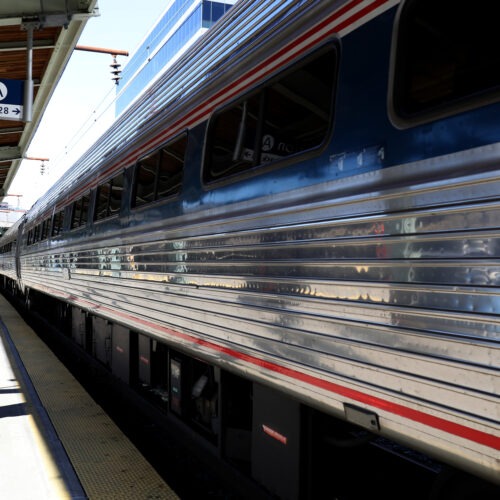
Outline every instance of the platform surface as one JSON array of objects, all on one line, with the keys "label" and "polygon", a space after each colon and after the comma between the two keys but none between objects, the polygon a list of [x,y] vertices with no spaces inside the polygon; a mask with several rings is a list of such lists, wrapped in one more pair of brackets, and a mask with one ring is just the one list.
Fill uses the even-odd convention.
[{"label": "platform surface", "polygon": [[26,500],[89,499],[101,500],[178,499],[177,495],[163,480],[149,463],[43,342],[24,321],[4,297],[0,295],[0,500]]}]

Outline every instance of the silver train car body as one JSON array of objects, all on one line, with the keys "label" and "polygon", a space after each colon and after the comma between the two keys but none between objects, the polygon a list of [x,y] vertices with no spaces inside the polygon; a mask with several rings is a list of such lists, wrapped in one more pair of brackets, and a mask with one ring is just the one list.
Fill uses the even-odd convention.
[{"label": "silver train car body", "polygon": [[[498,79],[493,90],[426,106],[425,98],[399,112],[406,97],[399,92],[398,65],[415,54],[411,44],[405,56],[397,54],[404,41],[403,23],[411,24],[411,15],[422,16],[429,2],[387,0],[254,2],[242,0],[137,102],[133,104],[67,174],[2,238],[1,271],[26,295],[35,290],[162,341],[179,350],[287,394],[297,400],[496,483],[500,483],[499,337],[500,235],[500,140]],[[182,179],[172,194],[140,199],[137,165],[172,141],[184,154]],[[305,133],[318,126],[321,134],[298,148],[268,132],[248,146],[248,128],[258,137],[260,108],[273,111],[275,100],[260,97],[263,91],[300,107]],[[221,163],[213,149],[223,144],[215,129],[227,118],[232,125],[233,158]],[[295,82],[312,89],[313,97],[292,87]],[[107,183],[108,205],[102,204],[102,184]],[[469,14],[486,22],[488,13]],[[319,95],[331,86],[331,100]],[[320,74],[323,81],[318,86],[311,80]],[[75,223],[75,209],[85,214]],[[446,93],[447,79],[437,93]],[[282,129],[294,118],[285,117]],[[247,167],[239,161],[246,153]]]}]

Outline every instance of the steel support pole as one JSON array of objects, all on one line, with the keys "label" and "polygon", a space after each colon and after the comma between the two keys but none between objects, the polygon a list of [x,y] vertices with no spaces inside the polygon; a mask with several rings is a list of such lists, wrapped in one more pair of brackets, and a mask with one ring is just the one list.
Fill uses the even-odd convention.
[{"label": "steel support pole", "polygon": [[26,78],[24,85],[23,122],[31,122],[32,118],[32,108],[34,91],[33,93],[34,85],[32,76],[33,54],[33,34],[34,26],[31,25],[26,26],[27,34],[27,45]]}]

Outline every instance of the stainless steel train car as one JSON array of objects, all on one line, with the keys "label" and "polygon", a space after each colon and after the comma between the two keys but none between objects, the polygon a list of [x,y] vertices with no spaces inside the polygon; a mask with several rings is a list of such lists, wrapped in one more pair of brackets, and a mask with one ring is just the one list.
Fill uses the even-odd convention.
[{"label": "stainless steel train car", "polygon": [[[500,343],[500,56],[493,2],[399,0],[241,0],[142,97],[130,106],[57,184],[0,240],[0,259],[4,285],[58,318],[69,318],[71,339],[119,378],[158,399],[169,416],[202,437],[220,459],[230,462],[278,498],[325,498],[316,492],[328,483],[332,495],[343,474],[344,455],[337,432],[387,448],[412,451],[398,455],[427,457],[436,471],[449,470],[492,486],[500,484]],[[456,478],[433,488],[435,498],[470,498]],[[364,478],[377,459],[357,472]],[[354,461],[359,465],[367,455],[359,452]],[[368,482],[382,481],[380,472]]]}]

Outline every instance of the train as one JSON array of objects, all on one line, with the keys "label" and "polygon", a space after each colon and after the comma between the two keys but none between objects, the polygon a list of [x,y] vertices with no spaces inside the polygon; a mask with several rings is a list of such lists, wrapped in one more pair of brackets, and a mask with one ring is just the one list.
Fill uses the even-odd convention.
[{"label": "train", "polygon": [[240,0],[142,95],[113,124],[0,240],[2,288],[66,326],[69,339],[124,384],[142,391],[209,450],[275,498],[338,498],[367,498],[355,489],[382,484],[388,498],[411,498],[423,480],[410,482],[394,497],[387,493],[400,476],[375,453],[415,464],[428,475],[432,498],[482,498],[478,484],[497,493],[500,482],[500,258],[500,54],[497,48],[494,2],[455,2],[451,0]]}]

